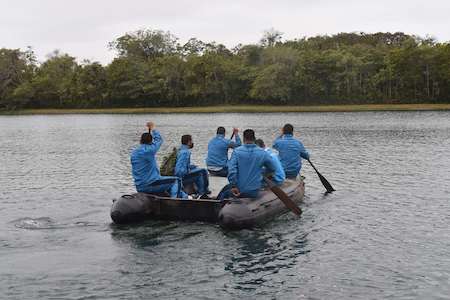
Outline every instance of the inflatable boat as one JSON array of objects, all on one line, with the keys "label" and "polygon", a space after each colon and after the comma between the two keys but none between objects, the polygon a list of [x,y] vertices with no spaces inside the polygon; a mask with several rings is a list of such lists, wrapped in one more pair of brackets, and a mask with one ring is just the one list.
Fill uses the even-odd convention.
[{"label": "inflatable boat", "polygon": [[[111,210],[111,217],[114,223],[121,224],[137,222],[148,219],[178,220],[185,221],[199,221],[204,222],[217,223],[222,227],[228,229],[238,229],[249,228],[261,224],[274,217],[288,210],[281,200],[269,189],[265,188],[260,193],[259,198],[234,198],[226,199],[222,201],[213,199],[184,199],[172,198],[162,195],[157,195],[142,193],[137,193],[129,195],[124,195],[117,199],[114,199]],[[280,187],[295,203],[299,204],[303,199],[305,188],[303,179],[287,180]]]}]

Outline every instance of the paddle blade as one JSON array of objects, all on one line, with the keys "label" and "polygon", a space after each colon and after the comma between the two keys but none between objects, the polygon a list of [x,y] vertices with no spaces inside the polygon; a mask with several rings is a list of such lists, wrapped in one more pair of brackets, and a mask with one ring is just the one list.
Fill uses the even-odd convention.
[{"label": "paddle blade", "polygon": [[275,185],[272,181],[265,177],[264,178],[264,179],[273,193],[283,202],[286,207],[290,209],[293,213],[297,215],[301,215],[302,214],[302,210],[297,206],[295,202],[291,200],[289,196],[279,187]]},{"label": "paddle blade", "polygon": [[313,168],[317,174],[324,187],[326,188],[328,194],[332,192],[336,190],[331,186],[331,185],[326,179],[325,177],[320,174],[320,173],[316,168],[312,162],[308,159],[308,161]]},{"label": "paddle blade", "polygon": [[326,179],[326,178],[321,175],[321,174],[317,172],[318,175],[320,180],[325,188],[326,188],[327,192],[330,193],[334,191],[336,190],[331,186],[331,185]]}]

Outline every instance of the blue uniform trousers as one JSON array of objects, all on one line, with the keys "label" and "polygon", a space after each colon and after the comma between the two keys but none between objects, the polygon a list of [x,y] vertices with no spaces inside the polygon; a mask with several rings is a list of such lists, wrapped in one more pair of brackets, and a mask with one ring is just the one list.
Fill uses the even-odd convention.
[{"label": "blue uniform trousers", "polygon": [[197,187],[197,192],[200,196],[209,192],[209,184],[208,173],[206,169],[198,168],[193,168],[188,174],[183,177],[182,182],[183,180],[183,185],[186,185],[194,183]]},{"label": "blue uniform trousers", "polygon": [[161,178],[149,184],[142,186],[136,187],[138,192],[149,193],[158,193],[169,192],[171,198],[187,198],[187,194],[182,190],[182,186],[181,181],[178,177],[166,176],[161,176]]}]

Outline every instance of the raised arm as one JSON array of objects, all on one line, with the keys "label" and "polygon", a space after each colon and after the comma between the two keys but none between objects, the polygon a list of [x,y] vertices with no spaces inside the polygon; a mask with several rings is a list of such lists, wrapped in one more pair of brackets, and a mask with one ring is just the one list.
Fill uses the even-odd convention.
[{"label": "raised arm", "polygon": [[238,127],[233,129],[233,133],[235,140],[233,142],[231,138],[228,143],[228,148],[236,148],[240,146],[241,146],[242,143],[238,133],[239,131]]},{"label": "raised arm", "polygon": [[303,144],[300,142],[299,141],[300,151],[300,156],[303,158],[308,160],[310,157],[309,153],[308,152],[305,148]]},{"label": "raised arm", "polygon": [[151,134],[153,139],[151,144],[147,145],[146,146],[146,147],[142,149],[147,153],[155,154],[160,148],[163,142],[163,140],[158,130],[152,130]]},{"label": "raised arm", "polygon": [[163,139],[159,131],[154,129],[152,131],[152,135],[153,139],[152,146],[153,144],[155,148],[155,152],[157,152],[160,148],[163,142]]},{"label": "raised arm", "polygon": [[150,122],[152,121],[146,123],[146,127],[147,127],[149,132],[152,136],[153,140],[152,139],[152,144],[149,145],[146,150],[150,152],[155,153],[159,150],[163,142],[162,136],[161,135],[158,130],[155,129],[155,125],[154,122]]},{"label": "raised arm", "polygon": [[238,147],[242,145],[241,139],[238,133],[236,133],[235,136],[235,147]]},{"label": "raised arm", "polygon": [[280,141],[282,137],[280,136],[276,138],[273,143],[272,147],[278,151],[279,151],[279,141]]}]

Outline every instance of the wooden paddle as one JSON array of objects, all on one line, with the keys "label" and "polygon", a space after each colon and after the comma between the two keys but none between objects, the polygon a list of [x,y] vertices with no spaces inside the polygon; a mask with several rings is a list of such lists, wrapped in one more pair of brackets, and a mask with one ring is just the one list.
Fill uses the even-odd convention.
[{"label": "wooden paddle", "polygon": [[326,179],[325,177],[321,175],[317,169],[315,167],[312,162],[308,159],[308,161],[315,171],[319,177],[320,180],[325,188],[326,188],[327,192],[327,193],[331,193],[336,190],[331,186],[331,185]]},{"label": "wooden paddle", "polygon": [[301,215],[302,214],[302,210],[296,204],[281,188],[276,185],[268,178],[264,176],[263,175],[264,180],[267,184],[273,193],[283,202],[286,207],[290,209],[293,213],[297,215]]}]

